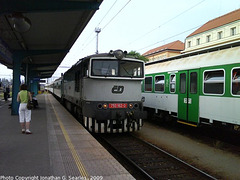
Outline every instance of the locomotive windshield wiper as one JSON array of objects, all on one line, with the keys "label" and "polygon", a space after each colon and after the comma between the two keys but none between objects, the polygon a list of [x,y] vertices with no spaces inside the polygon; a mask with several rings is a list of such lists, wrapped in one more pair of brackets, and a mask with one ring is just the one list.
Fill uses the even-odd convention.
[{"label": "locomotive windshield wiper", "polygon": [[122,67],[127,74],[132,78],[133,78],[133,74],[130,74],[122,65]]}]

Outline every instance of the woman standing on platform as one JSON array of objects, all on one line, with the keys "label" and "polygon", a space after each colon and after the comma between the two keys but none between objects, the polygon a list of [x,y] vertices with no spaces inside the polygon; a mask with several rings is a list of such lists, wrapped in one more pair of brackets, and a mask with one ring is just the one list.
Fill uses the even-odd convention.
[{"label": "woman standing on platform", "polygon": [[17,96],[17,102],[20,102],[19,111],[19,120],[21,125],[22,131],[22,133],[31,134],[33,133],[29,130],[31,118],[31,110],[28,110],[27,107],[28,100],[32,101],[32,97],[30,92],[27,91],[27,86],[26,84],[22,84],[20,87],[20,91]]}]

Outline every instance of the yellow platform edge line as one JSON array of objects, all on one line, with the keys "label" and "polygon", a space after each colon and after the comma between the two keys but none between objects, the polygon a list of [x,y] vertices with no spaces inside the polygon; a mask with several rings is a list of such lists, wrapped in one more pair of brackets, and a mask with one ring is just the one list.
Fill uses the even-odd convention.
[{"label": "yellow platform edge line", "polygon": [[179,121],[176,122],[183,124],[195,127],[197,127],[197,125],[185,122],[177,120]]},{"label": "yellow platform edge line", "polygon": [[88,178],[89,176],[85,168],[84,169],[84,165],[80,162],[82,161],[80,160],[77,152],[74,147],[74,145],[73,145],[69,136],[60,118],[57,114],[55,109],[52,103],[49,98],[48,98],[50,102],[55,114],[60,126],[66,141],[73,157],[75,162],[82,177],[84,177]]}]

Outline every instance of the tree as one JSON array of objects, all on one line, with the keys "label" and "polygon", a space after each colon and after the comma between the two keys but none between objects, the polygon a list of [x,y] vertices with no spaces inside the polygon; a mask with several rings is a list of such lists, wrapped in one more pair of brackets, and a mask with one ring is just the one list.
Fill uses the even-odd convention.
[{"label": "tree", "polygon": [[131,56],[144,61],[145,62],[149,61],[149,59],[144,56],[143,56],[139,53],[135,51],[130,51],[127,55]]}]

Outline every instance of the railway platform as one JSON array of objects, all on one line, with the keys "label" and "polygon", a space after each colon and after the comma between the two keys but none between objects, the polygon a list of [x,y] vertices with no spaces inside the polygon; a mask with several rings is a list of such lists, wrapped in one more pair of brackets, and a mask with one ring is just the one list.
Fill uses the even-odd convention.
[{"label": "railway platform", "polygon": [[32,119],[30,129],[33,134],[22,134],[21,129],[17,115],[12,116],[9,107],[10,102],[0,102],[0,180],[72,180],[91,179],[95,180],[108,179],[134,179],[134,177],[93,138],[74,118],[51,94],[42,94],[37,96],[39,105],[39,108],[32,110]]}]

